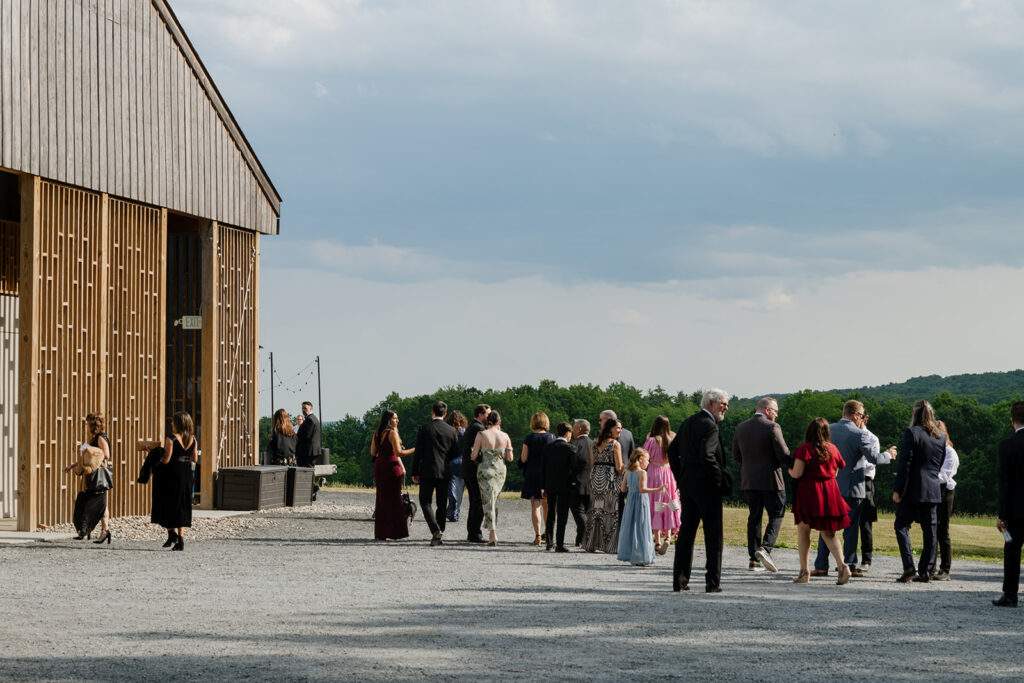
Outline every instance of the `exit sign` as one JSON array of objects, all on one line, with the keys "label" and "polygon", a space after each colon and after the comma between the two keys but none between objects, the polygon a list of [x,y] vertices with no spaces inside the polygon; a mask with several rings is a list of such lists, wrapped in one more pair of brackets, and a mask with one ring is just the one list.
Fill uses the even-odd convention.
[{"label": "exit sign", "polygon": [[202,316],[183,316],[180,320],[182,329],[187,330],[199,330],[202,326]]}]

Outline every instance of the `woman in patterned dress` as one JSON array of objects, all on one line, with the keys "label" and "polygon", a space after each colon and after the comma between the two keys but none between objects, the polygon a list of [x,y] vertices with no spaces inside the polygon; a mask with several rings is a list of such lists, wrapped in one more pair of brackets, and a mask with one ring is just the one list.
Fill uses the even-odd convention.
[{"label": "woman in patterned dress", "polygon": [[622,449],[617,439],[622,429],[621,422],[614,420],[606,420],[592,451],[591,460],[591,500],[587,515],[584,548],[589,552],[618,553],[618,501],[623,469]]},{"label": "woman in patterned dress", "polygon": [[470,456],[474,462],[479,462],[477,473],[483,510],[483,528],[489,529],[489,540],[487,546],[497,546],[496,529],[497,504],[506,476],[506,462],[512,462],[513,452],[510,436],[500,429],[501,417],[497,411],[492,410],[486,420],[487,428],[476,435]]}]

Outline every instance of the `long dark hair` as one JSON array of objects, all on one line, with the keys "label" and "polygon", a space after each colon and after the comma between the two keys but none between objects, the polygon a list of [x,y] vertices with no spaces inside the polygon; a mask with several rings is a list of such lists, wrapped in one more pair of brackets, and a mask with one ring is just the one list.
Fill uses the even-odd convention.
[{"label": "long dark hair", "polygon": [[650,431],[650,435],[664,452],[669,447],[669,436],[671,431],[669,418],[663,415],[660,415],[655,418]]},{"label": "long dark hair", "polygon": [[817,453],[818,459],[821,464],[827,463],[832,456],[828,447],[830,443],[830,431],[828,422],[824,418],[818,417],[810,422],[805,433],[805,442],[812,445]]},{"label": "long dark hair", "polygon": [[276,411],[273,416],[273,426],[272,431],[281,433],[285,436],[293,436],[295,433],[294,428],[285,409],[281,408]]},{"label": "long dark hair", "polygon": [[926,430],[930,435],[935,437],[943,435],[942,431],[939,429],[932,405],[926,400],[919,400],[914,404],[912,414],[911,427],[919,426]]},{"label": "long dark hair", "polygon": [[384,410],[381,416],[378,427],[374,434],[374,442],[379,446],[381,443],[381,438],[383,434],[390,426],[390,420],[396,415],[396,411]]},{"label": "long dark hair", "polygon": [[185,411],[178,411],[172,415],[172,430],[176,433],[181,436],[182,446],[188,449],[194,439],[194,423],[190,414]]},{"label": "long dark hair", "polygon": [[601,429],[595,446],[600,449],[606,440],[612,440],[611,433],[616,426],[621,426],[621,422],[615,419],[607,419]]}]

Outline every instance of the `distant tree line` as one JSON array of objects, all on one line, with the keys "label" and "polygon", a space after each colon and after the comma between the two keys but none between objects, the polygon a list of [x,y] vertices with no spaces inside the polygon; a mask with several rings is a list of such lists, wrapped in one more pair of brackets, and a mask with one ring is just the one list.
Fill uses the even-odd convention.
[{"label": "distant tree line", "polygon": [[[564,387],[545,379],[537,387],[527,385],[499,390],[481,390],[466,386],[445,387],[429,395],[403,397],[393,392],[359,418],[350,415],[339,421],[323,423],[323,446],[330,449],[332,462],[339,467],[333,482],[373,487],[373,462],[369,454],[370,440],[384,408],[396,411],[401,418],[399,430],[404,445],[412,447],[418,426],[430,419],[430,405],[439,398],[448,403],[450,410],[461,410],[471,421],[473,406],[485,402],[501,413],[504,430],[511,436],[516,452],[516,461],[532,415],[541,410],[549,416],[552,427],[559,422],[584,418],[592,422],[592,436],[596,438],[600,411],[612,408],[641,445],[656,416],[667,415],[675,431],[683,420],[699,410],[701,392],[670,394],[660,387],[644,391],[620,382],[604,388],[590,384]],[[807,424],[819,415],[833,422],[839,420],[845,400],[861,399],[870,418],[868,428],[878,436],[884,449],[897,444],[910,420],[912,403],[922,397],[931,400],[939,418],[945,421],[960,459],[955,507],[958,513],[993,514],[996,508],[995,458],[998,442],[1010,435],[1009,407],[1021,394],[990,404],[946,391],[931,395],[875,397],[872,391],[816,392],[808,390],[780,397],[779,422],[791,451],[801,444]],[[732,460],[731,443],[736,425],[752,415],[758,398],[733,398],[721,427],[723,442],[735,481],[739,482],[739,465]],[[879,467],[876,480],[880,508],[892,508],[890,499],[896,464]],[[505,489],[519,490],[523,474],[517,466],[510,466]],[[265,450],[270,428],[270,418],[261,419],[261,447]],[[742,494],[737,490],[734,499],[741,500]]]}]

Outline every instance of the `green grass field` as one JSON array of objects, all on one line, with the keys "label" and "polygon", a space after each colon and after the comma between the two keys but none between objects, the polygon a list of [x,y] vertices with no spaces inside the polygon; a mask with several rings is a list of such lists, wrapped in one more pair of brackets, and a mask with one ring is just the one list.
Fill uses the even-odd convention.
[{"label": "green grass field", "polygon": [[[996,529],[994,517],[970,516],[954,516],[950,529],[953,552],[955,558],[998,562],[1002,561],[1003,539]],[[747,507],[735,505],[724,508],[724,532],[726,545],[746,546]],[[893,525],[893,515],[880,512],[878,521],[874,525],[874,549],[877,554],[899,555]],[[797,529],[788,511],[779,536],[778,547],[797,548]],[[915,553],[920,553],[921,533],[915,524],[911,529],[911,537]],[[330,487],[335,490],[345,490],[369,492],[374,489],[352,486]],[[519,492],[505,492],[500,496],[504,499],[519,499]],[[410,493],[417,494],[419,488],[414,485],[407,487]],[[702,539],[698,531],[698,542]],[[763,524],[768,520],[765,516]]]}]

